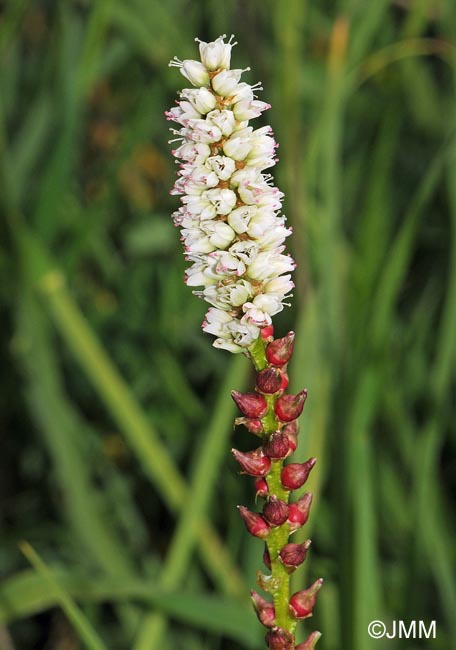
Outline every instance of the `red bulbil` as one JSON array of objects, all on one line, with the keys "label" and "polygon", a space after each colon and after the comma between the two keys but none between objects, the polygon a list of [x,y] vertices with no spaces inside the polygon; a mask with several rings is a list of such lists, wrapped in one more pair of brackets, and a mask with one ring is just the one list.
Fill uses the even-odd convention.
[{"label": "red bulbil", "polygon": [[265,398],[261,395],[254,393],[248,393],[244,394],[234,390],[230,393],[232,397],[242,414],[248,418],[260,419],[267,413],[267,404]]},{"label": "red bulbil", "polygon": [[290,525],[290,532],[295,531],[306,523],[308,519],[312,500],[312,494],[308,492],[303,495],[298,501],[289,505],[289,514],[288,521]]},{"label": "red bulbil", "polygon": [[285,337],[274,340],[267,346],[265,352],[268,362],[276,366],[282,366],[289,362],[292,355],[294,346],[294,340],[295,336],[294,332],[289,332]]},{"label": "red bulbil", "polygon": [[251,589],[250,594],[252,603],[259,620],[264,626],[270,628],[274,626],[275,620],[275,610],[273,604],[261,597],[258,593]]},{"label": "red bulbil", "polygon": [[294,650],[294,636],[288,631],[281,628],[275,627],[267,634],[265,639],[269,650]]},{"label": "red bulbil", "polygon": [[264,443],[263,448],[265,455],[272,459],[281,459],[286,457],[289,453],[290,445],[289,441],[288,436],[280,432],[273,433],[268,441]]},{"label": "red bulbil", "polygon": [[262,393],[267,394],[273,394],[277,392],[281,389],[282,382],[282,378],[281,374],[277,368],[265,368],[257,373],[256,382],[257,389]]},{"label": "red bulbil", "polygon": [[258,497],[267,497],[268,493],[269,490],[268,485],[265,479],[261,477],[260,477],[256,479],[254,484],[257,498]]},{"label": "red bulbil", "polygon": [[303,486],[307,480],[310,473],[316,462],[316,458],[311,458],[304,463],[290,463],[284,467],[281,473],[281,480],[282,484],[286,489],[295,490]]},{"label": "red bulbil", "polygon": [[261,448],[248,452],[242,452],[233,448],[231,451],[235,459],[240,465],[244,473],[256,477],[263,477],[270,471],[271,463],[270,459],[266,456],[264,454]]},{"label": "red bulbil", "polygon": [[313,631],[307,638],[304,642],[296,646],[295,650],[314,650],[315,646],[322,635],[319,631]]},{"label": "red bulbil", "polygon": [[264,432],[262,423],[260,419],[248,418],[244,417],[236,418],[234,422],[235,426],[243,425],[251,433],[258,436],[262,436]]},{"label": "red bulbil", "polygon": [[303,410],[305,401],[307,397],[307,390],[305,389],[296,395],[283,395],[279,397],[274,407],[275,413],[282,422],[290,422],[298,418],[301,414]]},{"label": "red bulbil", "polygon": [[263,516],[272,527],[276,527],[281,525],[287,521],[289,514],[289,506],[282,500],[273,495],[272,494],[263,508]]},{"label": "red bulbil", "polygon": [[256,513],[252,512],[243,506],[238,506],[240,514],[243,519],[247,529],[250,534],[261,539],[265,539],[268,535],[270,531],[270,528],[268,524],[262,516]]},{"label": "red bulbil", "polygon": [[312,586],[306,590],[297,592],[291,596],[289,607],[290,611],[295,618],[299,620],[310,617],[316,602],[317,595],[323,584],[323,579],[320,578],[314,582]]},{"label": "red bulbil", "polygon": [[311,544],[311,540],[306,540],[305,542],[300,544],[296,543],[288,543],[282,548],[279,554],[283,565],[288,569],[294,570],[297,567],[304,562],[308,550]]}]

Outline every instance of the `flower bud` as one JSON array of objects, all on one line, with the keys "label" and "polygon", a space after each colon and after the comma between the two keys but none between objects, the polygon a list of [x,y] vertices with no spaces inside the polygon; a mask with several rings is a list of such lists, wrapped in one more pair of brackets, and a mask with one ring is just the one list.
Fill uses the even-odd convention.
[{"label": "flower bud", "polygon": [[284,337],[273,341],[266,347],[266,357],[269,362],[270,363],[276,366],[281,366],[286,364],[292,356],[294,345],[294,340],[295,336],[294,332],[290,332]]},{"label": "flower bud", "polygon": [[235,459],[240,465],[244,473],[253,476],[263,477],[269,472],[271,465],[270,459],[264,455],[261,449],[254,450],[250,452],[242,452],[233,448],[231,451]]},{"label": "flower bud", "polygon": [[263,561],[266,567],[270,570],[271,570],[271,563],[270,554],[266,544],[265,545],[263,555]]},{"label": "flower bud", "polygon": [[257,373],[256,382],[256,386],[259,392],[266,394],[273,394],[281,389],[282,381],[282,377],[279,371],[275,368],[265,368]]},{"label": "flower bud", "polygon": [[232,390],[231,395],[234,401],[243,415],[249,418],[261,418],[267,413],[267,404],[264,397],[255,393],[241,393],[235,390]]},{"label": "flower bud", "polygon": [[294,570],[298,566],[304,562],[308,550],[311,544],[311,540],[306,540],[305,542],[300,544],[294,543],[288,543],[282,548],[279,554],[282,562],[285,568]]},{"label": "flower bud", "polygon": [[269,650],[294,650],[294,638],[292,634],[288,631],[282,628],[274,627],[266,636],[266,642]]},{"label": "flower bud", "polygon": [[296,395],[283,395],[279,397],[274,407],[275,412],[278,418],[283,422],[289,422],[299,417],[303,410],[305,401],[307,397],[307,390],[305,389]]},{"label": "flower bud", "polygon": [[260,477],[255,480],[254,486],[255,484],[256,497],[262,497],[264,498],[268,496],[268,492],[269,490],[268,485],[265,479]]},{"label": "flower bud", "polygon": [[305,641],[297,646],[296,646],[295,650],[314,650],[316,644],[321,637],[321,633],[318,631],[314,631],[309,635]]},{"label": "flower bud", "polygon": [[261,539],[265,539],[268,535],[270,531],[270,527],[262,516],[256,513],[252,512],[243,506],[238,506],[240,514],[243,519],[247,529],[250,534]]},{"label": "flower bud", "polygon": [[288,521],[290,525],[290,532],[293,532],[305,524],[308,520],[312,498],[312,493],[306,493],[297,501],[289,505],[289,514]]},{"label": "flower bud", "polygon": [[282,471],[281,476],[282,485],[289,490],[296,490],[303,486],[307,480],[309,475],[317,460],[316,458],[311,458],[304,463],[291,463],[285,466]]},{"label": "flower bud", "polygon": [[313,584],[309,589],[297,592],[290,598],[290,603],[289,605],[290,611],[295,618],[300,619],[304,619],[311,616],[316,600],[318,592],[321,588],[324,580],[320,578],[316,581]]},{"label": "flower bud", "polygon": [[289,442],[287,435],[279,432],[275,432],[270,438],[263,446],[264,453],[271,459],[279,459],[284,458],[287,456],[290,447]]},{"label": "flower bud", "polygon": [[258,593],[252,590],[250,592],[252,603],[256,613],[259,620],[264,626],[269,627],[273,627],[275,620],[275,610],[273,604],[261,597]]},{"label": "flower bud", "polygon": [[287,504],[282,500],[271,494],[270,498],[263,508],[263,515],[266,520],[270,525],[274,527],[279,526],[286,522],[288,518],[289,514],[289,508]]},{"label": "flower bud", "polygon": [[263,327],[260,331],[261,338],[269,342],[273,340],[274,329],[273,325],[268,325],[270,326]]}]

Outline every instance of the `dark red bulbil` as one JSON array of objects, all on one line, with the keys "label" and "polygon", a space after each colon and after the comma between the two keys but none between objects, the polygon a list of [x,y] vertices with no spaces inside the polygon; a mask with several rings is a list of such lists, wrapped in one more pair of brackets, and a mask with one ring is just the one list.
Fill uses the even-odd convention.
[{"label": "dark red bulbil", "polygon": [[263,507],[263,516],[272,527],[276,527],[281,525],[287,521],[289,514],[289,506],[282,500],[273,495],[271,495],[269,499]]},{"label": "dark red bulbil", "polygon": [[248,418],[260,419],[267,413],[267,404],[264,396],[254,393],[241,393],[238,391],[234,390],[230,393],[232,397],[242,414]]},{"label": "dark red bulbil", "polygon": [[253,590],[250,591],[251,599],[252,603],[259,620],[264,626],[270,628],[274,626],[275,620],[275,610],[273,604],[261,597],[258,593]]},{"label": "dark red bulbil", "polygon": [[262,370],[257,373],[256,381],[256,385],[259,392],[266,394],[273,394],[277,392],[281,389],[282,383],[282,376],[279,369],[270,367],[272,368],[266,368]]},{"label": "dark red bulbil", "polygon": [[281,422],[290,422],[298,418],[301,414],[303,410],[305,401],[307,397],[307,390],[305,389],[296,395],[283,395],[279,397],[274,407],[275,413]]},{"label": "dark red bulbil", "polygon": [[281,475],[281,481],[283,486],[289,490],[296,490],[303,486],[307,480],[310,473],[316,462],[316,458],[311,458],[304,463],[290,463],[283,468]]},{"label": "dark red bulbil", "polygon": [[304,562],[308,550],[311,544],[311,540],[307,540],[301,544],[297,543],[288,543],[282,548],[279,554],[282,562],[286,568],[295,570],[294,569]]},{"label": "dark red bulbil", "polygon": [[265,352],[268,362],[276,366],[282,366],[288,363],[293,353],[295,333],[290,331],[285,337],[274,340],[267,346]]},{"label": "dark red bulbil", "polygon": [[235,459],[240,465],[244,473],[256,477],[263,477],[270,471],[271,463],[270,459],[264,454],[261,448],[259,448],[250,452],[242,452],[233,448],[231,451]]},{"label": "dark red bulbil", "polygon": [[289,607],[293,616],[299,620],[307,618],[311,616],[316,601],[317,595],[323,584],[323,579],[320,578],[314,582],[312,586],[309,589],[297,592],[291,596]]},{"label": "dark red bulbil", "polygon": [[312,493],[305,493],[299,500],[289,505],[289,514],[288,521],[290,525],[290,531],[296,530],[302,526],[307,522],[309,516],[312,499]]},{"label": "dark red bulbil", "polygon": [[288,631],[282,628],[274,627],[266,636],[266,642],[269,650],[294,650],[294,636]]},{"label": "dark red bulbil", "polygon": [[250,534],[261,539],[265,539],[269,535],[270,527],[263,517],[257,513],[252,512],[247,508],[243,506],[238,506],[240,514],[243,519],[247,529]]},{"label": "dark red bulbil", "polygon": [[287,435],[280,432],[276,432],[271,435],[269,440],[263,445],[263,450],[266,456],[267,456],[271,459],[280,459],[284,458],[288,455],[290,447],[289,439]]}]

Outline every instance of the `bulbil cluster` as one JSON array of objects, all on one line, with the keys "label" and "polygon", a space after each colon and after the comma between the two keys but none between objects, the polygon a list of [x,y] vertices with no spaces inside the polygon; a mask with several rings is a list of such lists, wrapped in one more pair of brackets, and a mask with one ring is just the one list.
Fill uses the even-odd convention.
[{"label": "bulbil cluster", "polygon": [[182,206],[172,215],[175,225],[179,227],[187,261],[192,263],[186,272],[185,282],[192,287],[203,287],[193,293],[211,304],[202,326],[204,331],[216,336],[214,346],[234,352],[243,352],[260,336],[260,329],[271,324],[272,316],[281,311],[294,286],[290,273],[296,267],[293,259],[285,251],[284,241],[292,232],[285,225],[285,217],[279,214],[283,195],[273,184],[273,178],[265,170],[276,164],[276,144],[270,125],[255,129],[249,125],[249,120],[257,117],[271,105],[256,99],[255,91],[261,87],[240,81],[244,70],[230,68],[232,42],[221,36],[212,43],[199,42],[200,61],[175,59],[169,64],[177,67],[195,88],[183,89],[175,107],[166,112],[167,119],[177,123],[180,128],[171,129],[180,145],[171,153],[181,161],[177,180],[171,193],[181,196]]},{"label": "bulbil cluster", "polygon": [[294,333],[290,332],[284,338],[274,339],[272,327],[262,329],[259,347],[264,349],[262,368],[257,368],[255,392],[243,394],[232,390],[232,396],[243,416],[235,420],[236,425],[242,424],[252,433],[260,438],[261,443],[254,451],[244,452],[233,449],[232,454],[241,467],[241,473],[254,477],[256,496],[265,499],[261,512],[253,512],[243,506],[239,506],[239,511],[249,533],[266,542],[262,561],[273,574],[267,575],[259,572],[258,581],[261,588],[272,595],[273,602],[268,601],[254,591],[250,593],[259,621],[269,629],[266,640],[270,650],[312,650],[320,637],[320,632],[313,632],[303,644],[295,646],[294,631],[297,621],[310,617],[323,581],[318,579],[308,589],[299,591],[289,597],[286,611],[277,616],[275,603],[283,597],[283,581],[288,582],[289,576],[305,559],[312,541],[307,540],[302,543],[289,543],[289,536],[307,522],[313,495],[307,491],[295,501],[290,503],[290,493],[304,486],[317,459],[312,458],[303,463],[285,462],[296,450],[298,439],[298,419],[303,410],[307,394],[305,390],[295,395],[285,394],[288,384],[287,365],[293,353]]}]

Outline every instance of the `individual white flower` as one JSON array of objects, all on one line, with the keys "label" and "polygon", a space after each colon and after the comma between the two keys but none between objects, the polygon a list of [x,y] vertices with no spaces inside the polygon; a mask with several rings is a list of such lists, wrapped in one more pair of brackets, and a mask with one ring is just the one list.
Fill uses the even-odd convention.
[{"label": "individual white flower", "polygon": [[217,155],[210,157],[206,160],[205,166],[214,172],[220,180],[224,181],[229,180],[236,168],[235,161],[231,158],[224,156]]},{"label": "individual white flower", "polygon": [[229,96],[234,92],[244,70],[238,69],[233,70],[223,70],[214,76],[211,82],[213,90],[218,94],[222,96]]},{"label": "individual white flower", "polygon": [[233,317],[226,311],[215,308],[210,308],[206,314],[205,320],[202,325],[203,330],[218,337],[229,338],[229,333],[226,329],[226,325],[232,321]]},{"label": "individual white flower", "polygon": [[258,210],[256,206],[242,206],[231,211],[228,215],[227,220],[229,224],[237,234],[242,234],[248,232],[249,228],[249,224],[251,223],[252,219]]},{"label": "individual white flower", "polygon": [[257,117],[264,111],[270,108],[270,104],[258,100],[254,100],[249,97],[234,104],[233,108],[233,112],[236,120],[241,121],[249,120],[253,118]]},{"label": "individual white flower", "polygon": [[226,310],[232,309],[232,307],[240,307],[249,300],[252,296],[253,291],[252,286],[247,280],[238,280],[240,281],[228,284],[212,285],[206,288],[202,291],[195,291],[194,293],[216,307]]},{"label": "individual white flower", "polygon": [[233,240],[236,234],[230,226],[222,221],[207,221],[202,224],[201,229],[208,237],[211,244],[216,248],[222,250],[226,248]]},{"label": "individual white flower", "polygon": [[178,67],[182,75],[186,77],[194,86],[207,86],[209,83],[209,75],[205,66],[200,62],[192,60],[186,60],[180,61],[176,56],[169,64],[170,67]]},{"label": "individual white flower", "polygon": [[275,278],[271,280],[264,284],[264,290],[265,294],[269,293],[282,295],[286,298],[289,293],[295,286],[292,280],[290,274],[286,274]]},{"label": "individual white flower", "polygon": [[230,65],[231,53],[231,49],[236,43],[231,42],[233,35],[227,43],[224,43],[224,39],[227,35],[222,35],[213,42],[207,43],[198,39],[194,39],[199,43],[199,49],[201,60],[204,66],[209,70],[224,69],[228,69]]},{"label": "individual white flower", "polygon": [[240,132],[235,132],[230,138],[223,143],[223,151],[226,156],[230,157],[236,161],[241,161],[247,156],[252,146],[250,134],[245,134],[241,135]]},{"label": "individual white flower", "polygon": [[236,193],[229,189],[221,189],[215,188],[204,192],[205,196],[212,204],[215,208],[217,214],[226,215],[233,209],[237,200]]},{"label": "individual white flower", "polygon": [[222,135],[226,137],[230,136],[233,132],[235,128],[236,124],[236,120],[234,115],[232,111],[228,110],[214,110],[206,115],[207,121],[213,124],[220,129]]},{"label": "individual white flower", "polygon": [[198,143],[209,144],[217,142],[222,138],[222,132],[216,125],[205,119],[190,119],[188,121],[187,128],[180,131],[181,134],[193,141]]},{"label": "individual white flower", "polygon": [[210,147],[206,144],[189,142],[184,142],[180,147],[172,151],[172,154],[176,157],[197,165],[203,164],[210,155],[211,153]]},{"label": "individual white flower", "polygon": [[258,254],[248,268],[248,277],[255,280],[266,280],[291,271],[295,269],[295,264],[290,256],[281,254],[274,251],[266,251]]},{"label": "individual white flower", "polygon": [[217,103],[216,96],[207,87],[203,87],[195,89],[185,89],[179,94],[184,98],[201,114],[206,114],[215,108]]}]

